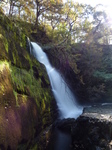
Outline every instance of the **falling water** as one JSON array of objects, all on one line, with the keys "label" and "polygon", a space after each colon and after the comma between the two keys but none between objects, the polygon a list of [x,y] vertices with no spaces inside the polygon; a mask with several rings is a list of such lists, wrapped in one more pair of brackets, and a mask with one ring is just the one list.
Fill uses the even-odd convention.
[{"label": "falling water", "polygon": [[60,74],[56,69],[52,67],[47,57],[47,56],[42,50],[40,46],[33,42],[32,41],[33,50],[33,54],[39,62],[45,65],[50,81],[52,89],[55,99],[56,100],[60,115],[60,117],[61,119],[66,118],[76,118],[82,113],[83,107],[82,107],[78,105],[74,96]]}]

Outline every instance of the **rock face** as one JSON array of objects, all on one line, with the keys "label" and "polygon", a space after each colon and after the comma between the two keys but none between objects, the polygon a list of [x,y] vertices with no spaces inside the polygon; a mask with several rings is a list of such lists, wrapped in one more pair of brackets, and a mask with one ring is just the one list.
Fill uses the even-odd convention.
[{"label": "rock face", "polygon": [[84,113],[77,119],[75,124],[72,128],[72,133],[73,145],[73,149],[90,150],[98,150],[96,149],[103,150],[110,150],[112,149],[111,145],[112,135],[112,106],[97,106],[95,107],[87,109],[89,108],[85,109]]},{"label": "rock face", "polygon": [[112,148],[112,105],[103,105],[105,106],[99,105],[94,106],[85,108],[83,113],[77,120],[73,119],[69,119],[59,120],[54,124],[54,128],[55,127],[62,131],[66,133],[67,132],[71,134],[72,141],[71,148],[73,150],[111,150]]},{"label": "rock face", "polygon": [[[41,131],[52,123],[53,119],[53,108],[55,105],[54,99],[51,91],[50,86],[49,80],[45,69],[43,65],[39,64],[35,58],[29,54],[27,49],[26,42],[26,36],[23,30],[19,28],[19,24],[14,23],[7,17],[0,13],[0,149],[3,150],[12,149],[10,150],[23,149],[30,149],[30,143],[38,136]],[[37,148],[37,143],[36,146]]]}]

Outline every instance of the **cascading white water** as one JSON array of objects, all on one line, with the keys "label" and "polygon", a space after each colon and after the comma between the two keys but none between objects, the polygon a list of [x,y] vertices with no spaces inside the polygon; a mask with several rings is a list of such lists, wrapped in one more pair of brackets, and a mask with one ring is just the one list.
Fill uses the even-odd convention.
[{"label": "cascading white water", "polygon": [[33,47],[33,54],[39,62],[45,65],[50,81],[53,93],[57,103],[58,108],[60,113],[60,117],[61,119],[66,118],[76,118],[82,113],[83,109],[83,107],[79,106],[76,101],[76,100],[66,83],[63,79],[59,72],[54,68],[51,65],[47,57],[47,56],[42,50],[40,46],[33,42],[31,42]]}]

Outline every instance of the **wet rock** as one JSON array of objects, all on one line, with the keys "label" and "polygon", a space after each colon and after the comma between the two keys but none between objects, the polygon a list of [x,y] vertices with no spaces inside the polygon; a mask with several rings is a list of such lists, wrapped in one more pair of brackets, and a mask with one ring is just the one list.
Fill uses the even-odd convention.
[{"label": "wet rock", "polygon": [[54,123],[53,127],[55,127],[59,129],[67,132],[71,132],[71,128],[74,124],[75,123],[75,119],[73,118],[67,118],[69,119],[58,120]]},{"label": "wet rock", "polygon": [[48,84],[43,76],[41,78],[41,86],[44,88],[48,88],[50,84]]},{"label": "wet rock", "polygon": [[34,76],[37,80],[39,78],[39,74],[38,69],[34,66],[32,67]]},{"label": "wet rock", "polygon": [[76,120],[71,118],[60,120],[58,120],[53,124],[53,128],[57,128],[62,131],[66,133],[70,133],[72,138],[72,146],[71,144],[72,150],[111,150],[112,148],[112,105],[108,104],[110,105],[102,104],[104,105],[99,104],[97,105],[93,105],[95,106],[85,108],[83,114]]},{"label": "wet rock", "polygon": [[76,150],[82,149],[87,150],[111,150],[111,145],[110,145],[112,138],[112,117],[111,119],[112,113],[112,106],[108,105],[104,106],[98,105],[100,106],[96,106],[88,108],[85,109],[83,114],[78,118],[73,126],[72,125],[71,131],[73,143],[73,149]]}]

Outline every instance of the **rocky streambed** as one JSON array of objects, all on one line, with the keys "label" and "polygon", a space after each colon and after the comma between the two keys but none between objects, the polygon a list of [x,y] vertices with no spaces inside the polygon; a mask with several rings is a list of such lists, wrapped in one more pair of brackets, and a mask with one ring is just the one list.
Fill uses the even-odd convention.
[{"label": "rocky streambed", "polygon": [[[64,133],[60,135],[62,136],[61,139],[63,139],[65,138],[64,134],[68,135],[70,143],[65,143],[66,141],[64,142],[64,146],[65,144],[67,148],[66,150],[112,150],[112,104],[98,104],[93,106],[84,108],[83,114],[76,120],[75,119],[71,119],[57,120],[53,126],[53,131],[57,129],[62,133]],[[53,141],[53,135],[52,133],[51,140],[49,143],[49,145],[54,142],[55,145],[56,143],[55,138]],[[57,149],[52,146],[48,146],[49,148],[49,150],[52,149],[56,150],[60,150],[59,148]]]}]

